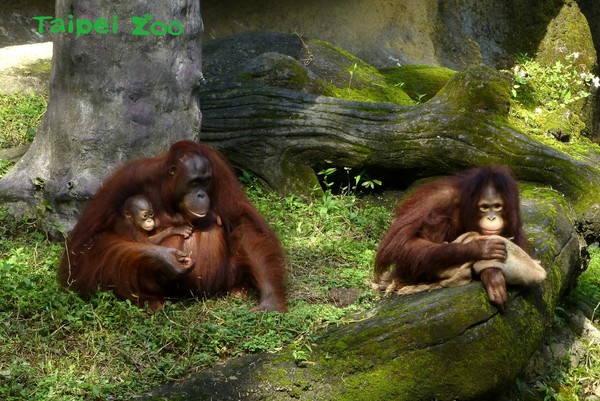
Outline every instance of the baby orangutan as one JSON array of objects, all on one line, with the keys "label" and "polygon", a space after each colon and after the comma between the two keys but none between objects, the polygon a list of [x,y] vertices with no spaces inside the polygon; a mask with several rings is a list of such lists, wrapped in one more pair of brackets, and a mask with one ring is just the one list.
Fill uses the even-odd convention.
[{"label": "baby orangutan", "polygon": [[129,222],[133,227],[135,232],[143,235],[134,235],[141,242],[145,241],[158,246],[165,238],[174,235],[180,235],[187,239],[192,232],[192,228],[186,224],[169,227],[157,233],[150,235],[155,229],[157,225],[154,216],[154,211],[152,206],[146,197],[142,195],[135,195],[127,198],[123,206],[122,213],[125,220]]}]

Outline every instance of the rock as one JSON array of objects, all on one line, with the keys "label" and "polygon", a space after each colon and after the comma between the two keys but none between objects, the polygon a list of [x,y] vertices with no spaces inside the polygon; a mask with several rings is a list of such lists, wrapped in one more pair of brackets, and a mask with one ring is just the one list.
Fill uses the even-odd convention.
[{"label": "rock", "polygon": [[52,42],[47,42],[43,43],[33,44],[0,48],[0,94],[7,94],[20,93],[29,94],[33,93],[38,94],[48,95],[49,89],[50,67],[52,55]]},{"label": "rock", "polygon": [[203,1],[202,6],[205,16],[206,38],[215,39],[246,31],[296,32],[303,37],[319,38],[346,49],[368,63],[379,68],[410,64],[422,64],[448,67],[460,70],[482,64],[497,67],[507,67],[512,63],[514,54],[525,53],[534,54],[547,26],[561,8],[564,1],[556,0],[541,2],[534,0],[508,2],[500,0],[487,1],[465,0],[396,2],[361,0],[343,4],[332,2],[299,3],[291,1],[278,2],[275,8],[271,2],[226,0],[222,1]]},{"label": "rock", "polygon": [[47,42],[52,40],[49,34],[41,34],[37,32],[37,23],[31,18],[34,16],[43,16],[54,15],[55,7],[55,1],[51,0],[4,0],[0,11],[0,47],[28,44],[40,42]]},{"label": "rock", "polygon": [[576,53],[579,54],[573,64],[587,71],[595,71],[597,64],[597,55],[588,21],[575,0],[567,0],[558,12],[556,16],[548,26],[546,33],[540,43],[536,56],[536,60],[545,65],[553,65],[556,61],[560,61],[564,62],[566,56]]},{"label": "rock", "polygon": [[29,147],[29,143],[25,145],[17,146],[18,147],[4,149],[0,149],[0,159],[16,162],[25,154]]}]

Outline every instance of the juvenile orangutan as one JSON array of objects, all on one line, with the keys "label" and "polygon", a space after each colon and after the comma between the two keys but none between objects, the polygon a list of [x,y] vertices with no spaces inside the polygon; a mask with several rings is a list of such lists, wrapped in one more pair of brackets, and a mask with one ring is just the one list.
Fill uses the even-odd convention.
[{"label": "juvenile orangutan", "polygon": [[154,210],[148,199],[142,195],[135,195],[128,198],[124,204],[122,214],[126,223],[131,224],[133,229],[138,233],[143,235],[138,236],[140,241],[146,240],[152,244],[158,245],[166,238],[173,235],[182,235],[185,239],[189,237],[192,231],[192,227],[186,224],[182,224],[177,226],[172,226],[151,235],[155,230],[157,226],[154,214]]},{"label": "juvenile orangutan", "polygon": [[[398,206],[394,220],[380,243],[375,262],[375,282],[380,288],[386,285],[388,291],[397,289],[402,293],[404,286],[408,286],[405,291],[417,292],[429,289],[463,284],[471,280],[470,267],[477,261],[477,271],[492,303],[502,309],[507,301],[506,276],[502,266],[508,261],[507,257],[513,246],[522,250],[517,259],[533,263],[526,252],[526,241],[521,219],[518,186],[509,169],[501,166],[478,167],[457,175],[432,181],[418,188]],[[467,241],[459,236],[474,231]],[[469,267],[465,275],[461,269],[466,263]],[[511,261],[510,266],[519,266]]]}]

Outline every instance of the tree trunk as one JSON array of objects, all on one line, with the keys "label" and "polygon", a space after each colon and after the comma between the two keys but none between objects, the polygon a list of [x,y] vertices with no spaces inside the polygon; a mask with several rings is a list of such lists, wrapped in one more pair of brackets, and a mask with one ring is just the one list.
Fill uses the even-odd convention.
[{"label": "tree trunk", "polygon": [[[55,18],[63,18],[66,32],[55,33],[51,80],[51,93],[47,112],[32,146],[22,159],[0,182],[0,200],[31,203],[33,199],[43,197],[61,217],[73,222],[78,207],[93,194],[103,178],[115,167],[130,159],[161,152],[177,140],[197,138],[201,117],[199,106],[198,88],[201,77],[201,52],[200,37],[203,29],[199,0],[169,0],[149,2],[144,0],[110,2],[99,0],[57,0]],[[76,20],[91,20],[106,19],[109,27],[107,33],[92,32],[85,35],[68,32],[69,14]],[[177,32],[174,24],[166,34],[154,35],[165,31],[158,25],[148,29],[157,20],[168,25],[175,21],[180,22],[184,32]],[[150,18],[144,29],[149,35],[134,34],[133,19]],[[44,22],[45,32],[53,28],[49,20]]]}]

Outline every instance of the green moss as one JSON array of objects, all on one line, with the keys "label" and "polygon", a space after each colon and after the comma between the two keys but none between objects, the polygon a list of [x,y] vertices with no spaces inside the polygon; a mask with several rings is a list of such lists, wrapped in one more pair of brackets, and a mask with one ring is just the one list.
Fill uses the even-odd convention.
[{"label": "green moss", "polygon": [[[391,308],[381,307],[377,313],[377,320],[383,324],[362,327],[351,331],[345,336],[333,335],[336,340],[332,345],[324,341],[323,348],[334,355],[344,355],[342,360],[320,361],[333,376],[344,375],[342,390],[333,399],[363,399],[367,393],[374,399],[423,399],[439,390],[439,383],[428,387],[422,383],[422,377],[437,377],[450,386],[465,387],[465,383],[460,383],[460,378],[473,371],[473,364],[480,364],[483,372],[489,370],[486,352],[500,346],[499,352],[508,354],[507,359],[513,358],[513,352],[517,355],[523,355],[523,350],[514,350],[505,343],[518,334],[512,331],[513,320],[505,322],[499,315],[495,315],[483,289],[474,283],[467,292],[460,288],[449,289],[405,298],[406,302],[390,301]],[[511,366],[503,368],[503,379],[513,374],[514,364],[523,363],[522,356],[515,359]],[[448,305],[437,298],[451,295],[452,301],[452,310],[448,312]],[[482,382],[475,382],[472,386],[473,395],[482,388]],[[500,336],[508,336],[505,340],[498,342]],[[480,325],[473,326],[473,321],[479,321]],[[533,330],[532,325],[527,323],[528,330]],[[369,391],[365,392],[365,384],[368,383]],[[492,315],[493,325],[487,321]]]},{"label": "green moss", "polygon": [[508,73],[495,70],[484,66],[480,66],[455,74],[451,80],[439,91],[436,97],[447,103],[461,114],[471,111],[479,112],[483,111],[493,113],[500,117],[507,116],[510,109],[512,77]]},{"label": "green moss", "polygon": [[253,75],[248,72],[242,71],[237,74],[237,75],[243,83],[244,82],[250,81],[253,79]]},{"label": "green moss", "polygon": [[[457,337],[448,342],[426,348],[409,351],[384,363],[350,374],[346,373],[340,393],[334,395],[334,399],[347,400],[373,400],[396,399],[401,400],[428,399],[453,400],[453,389],[461,387],[461,395],[479,395],[481,390],[486,388],[491,389],[516,374],[521,364],[534,346],[533,341],[522,341],[516,344],[510,339],[522,336],[524,332],[519,332],[521,327],[528,327],[527,332],[534,333],[537,338],[543,330],[543,324],[535,322],[536,309],[526,305],[524,313],[516,318],[520,321],[518,331],[505,318],[498,315],[493,319],[495,330],[484,337],[476,336],[471,342],[469,334]],[[503,355],[502,366],[498,366],[492,376],[483,373],[490,371],[488,354]],[[482,372],[481,376],[472,376],[474,371]],[[423,378],[437,378],[432,381],[423,380]],[[469,357],[465,356],[465,349],[469,351]]]},{"label": "green moss", "polygon": [[584,65],[588,68],[596,64],[596,52],[590,28],[587,20],[575,0],[566,0],[550,24],[548,24],[545,36],[538,46],[536,59],[542,64],[552,65],[558,60],[560,60],[569,53],[577,52],[581,55],[576,65]]},{"label": "green moss", "polygon": [[328,88],[332,96],[343,99],[379,103],[392,103],[402,105],[414,105],[415,103],[404,91],[401,87],[388,84],[384,76],[375,68],[344,50],[328,42],[312,39],[306,43],[313,60],[309,66],[323,81],[328,83]]},{"label": "green moss", "polygon": [[441,89],[456,73],[456,71],[443,67],[435,67],[420,65],[409,65],[405,66],[381,69],[379,70],[383,75],[388,85],[402,88],[415,102],[420,103],[427,101],[437,94]]},{"label": "green moss", "polygon": [[585,127],[579,116],[568,109],[564,109],[553,111],[549,111],[545,109],[540,109],[537,111],[532,111],[519,105],[513,103],[509,116],[508,122],[518,131],[523,133],[533,139],[550,147],[558,150],[578,160],[586,160],[591,154],[600,154],[600,146],[582,134]]},{"label": "green moss", "polygon": [[546,128],[546,136],[551,135],[561,142],[568,142],[573,138],[578,138],[581,132],[585,129],[585,125],[581,120],[578,115],[571,112],[567,109],[560,109],[547,113],[544,117],[545,121],[541,124]]},{"label": "green moss", "polygon": [[559,223],[559,219],[568,219],[570,224],[574,224],[574,217],[570,206],[565,198],[557,191],[551,188],[541,186],[531,183],[521,182],[519,186],[521,198],[530,204],[528,208],[528,213],[523,216],[525,229],[529,234],[530,238],[530,242],[535,243],[538,249],[544,250],[544,255],[550,258],[543,263],[554,263],[554,258],[558,251],[557,246],[549,234],[556,231]]},{"label": "green moss", "polygon": [[391,103],[401,105],[413,105],[415,104],[403,91],[388,87],[384,87],[377,85],[369,87],[367,85],[360,88],[351,88],[353,87],[342,88],[335,86],[331,86],[329,89],[333,97],[349,100],[377,103]]},{"label": "green moss", "polygon": [[349,100],[377,103],[391,103],[401,105],[414,105],[415,103],[400,87],[384,83],[380,83],[373,77],[379,77],[379,74],[373,69],[366,69],[362,70],[357,68],[351,67],[348,72],[347,84],[337,85],[334,84],[330,85],[329,90],[333,97]]},{"label": "green moss", "polygon": [[589,265],[585,271],[581,275],[578,280],[577,285],[573,292],[569,294],[569,298],[585,303],[590,307],[593,308],[600,304],[600,248],[597,246],[593,246],[588,248],[591,258]]},{"label": "green moss", "polygon": [[[250,84],[253,82],[258,82],[263,85],[268,86],[288,89],[306,93],[310,93],[320,95],[332,95],[328,85],[325,85],[321,79],[320,79],[297,60],[287,56],[275,53],[265,53],[246,65],[244,70],[237,72],[235,79],[244,84]],[[223,79],[228,80],[227,75]]]},{"label": "green moss", "polygon": [[320,188],[319,182],[314,170],[309,166],[302,164],[297,164],[289,160],[284,160],[281,164],[281,179],[285,180],[285,184],[281,185],[284,191],[291,193],[307,195],[312,195],[305,192],[310,191],[314,188]]},{"label": "green moss", "polygon": [[325,41],[312,39],[307,42],[307,46],[313,58],[310,67],[321,77],[325,80],[341,87],[352,79],[353,84],[359,87],[365,84],[371,84],[382,83],[383,79],[377,70],[373,67],[359,58],[349,53],[343,49]]},{"label": "green moss", "polygon": [[369,157],[372,155],[373,151],[373,149],[368,147],[355,144],[352,147],[354,151],[358,153],[367,157]]}]

